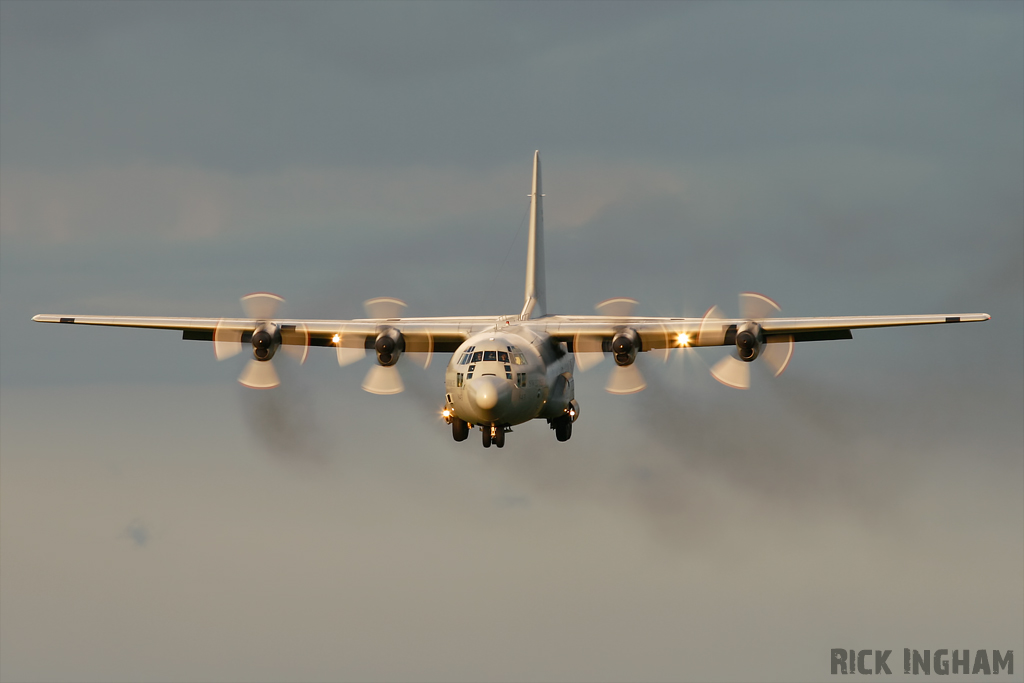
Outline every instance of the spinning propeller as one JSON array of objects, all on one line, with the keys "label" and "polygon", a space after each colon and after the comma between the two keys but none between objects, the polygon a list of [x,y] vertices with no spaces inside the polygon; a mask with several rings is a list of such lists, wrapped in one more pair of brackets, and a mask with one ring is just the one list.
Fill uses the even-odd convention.
[{"label": "spinning propeller", "polygon": [[241,298],[241,303],[246,317],[257,321],[255,328],[250,325],[240,326],[237,320],[220,320],[214,332],[214,352],[219,361],[236,355],[242,351],[245,342],[251,343],[253,358],[248,362],[239,378],[240,383],[250,388],[267,389],[278,386],[280,382],[278,375],[271,360],[279,348],[286,354],[303,363],[308,353],[309,334],[305,324],[276,324],[272,319],[284,298],[268,293],[253,293]]},{"label": "spinning propeller", "polygon": [[[635,364],[636,353],[641,350],[642,343],[635,329],[624,326],[615,332],[610,342],[606,342],[604,337],[600,335],[577,334],[574,340],[574,351],[577,367],[583,372],[603,362],[606,353],[612,354],[615,363],[605,388],[609,393],[622,395],[636,393],[646,388],[646,381]],[[638,301],[628,298],[617,298],[601,302],[595,308],[600,315],[612,317],[627,317],[632,316]]]},{"label": "spinning propeller", "polygon": [[736,347],[736,355],[727,356],[714,365],[710,371],[712,376],[724,385],[740,389],[748,389],[750,385],[750,363],[759,357],[764,360],[776,378],[788,367],[794,348],[794,338],[789,335],[765,335],[760,322],[775,316],[781,310],[777,303],[761,294],[749,292],[739,294],[740,315],[746,322],[735,327],[725,324],[716,305],[709,309],[702,320],[699,335],[700,345],[718,345],[734,343]]},{"label": "spinning propeller", "polygon": [[[422,367],[428,368],[431,358],[433,345],[431,335],[427,332],[407,336],[397,329],[387,325],[388,320],[400,318],[407,304],[395,298],[377,298],[363,302],[367,317],[381,321],[373,348],[378,360],[369,370],[363,380],[362,387],[366,392],[383,395],[394,394],[404,391],[404,385],[396,365],[404,352],[423,354]],[[334,338],[339,366],[346,366],[363,359],[366,354],[366,335],[338,332]]]}]

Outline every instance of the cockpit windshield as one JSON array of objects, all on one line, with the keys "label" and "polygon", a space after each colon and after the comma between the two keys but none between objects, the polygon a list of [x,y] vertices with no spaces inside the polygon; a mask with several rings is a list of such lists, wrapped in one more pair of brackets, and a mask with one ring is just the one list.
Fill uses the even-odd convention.
[{"label": "cockpit windshield", "polygon": [[460,358],[458,362],[459,365],[466,365],[470,363],[489,362],[499,362],[503,364],[507,364],[526,365],[526,360],[524,355],[520,350],[515,347],[509,346],[508,351],[496,350],[475,350],[475,347],[469,347]]}]

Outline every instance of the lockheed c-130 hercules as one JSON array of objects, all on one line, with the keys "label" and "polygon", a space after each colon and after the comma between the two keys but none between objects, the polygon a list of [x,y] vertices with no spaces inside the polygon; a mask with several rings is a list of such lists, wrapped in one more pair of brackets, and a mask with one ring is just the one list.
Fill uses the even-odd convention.
[{"label": "lockheed c-130 hercules", "polygon": [[724,385],[746,390],[750,384],[749,364],[760,357],[776,377],[787,367],[796,342],[851,339],[853,329],[984,321],[991,318],[986,314],[779,318],[779,306],[760,293],[740,294],[740,318],[723,318],[714,306],[702,318],[634,317],[634,299],[613,299],[598,305],[598,315],[549,315],[545,284],[540,154],[534,154],[524,306],[517,315],[402,318],[400,314],[405,305],[397,299],[374,299],[364,303],[369,318],[348,320],[306,320],[277,318],[281,297],[263,292],[241,298],[246,318],[171,318],[122,316],[38,315],[32,319],[41,322],[180,330],[184,339],[212,341],[217,359],[229,358],[250,345],[252,356],[238,380],[247,387],[268,389],[280,383],[271,361],[278,349],[305,361],[309,346],[335,347],[340,366],[356,362],[372,351],[376,358],[362,385],[366,391],[378,394],[400,393],[404,388],[396,365],[405,354],[429,364],[432,353],[452,353],[445,372],[444,417],[456,442],[467,439],[471,428],[480,428],[483,446],[503,447],[510,428],[535,419],[546,420],[560,442],[568,440],[581,411],[574,392],[574,367],[584,370],[610,355],[615,363],[606,390],[617,395],[638,392],[647,385],[634,363],[638,353],[701,346],[734,346],[736,351],[711,367],[711,374]]}]

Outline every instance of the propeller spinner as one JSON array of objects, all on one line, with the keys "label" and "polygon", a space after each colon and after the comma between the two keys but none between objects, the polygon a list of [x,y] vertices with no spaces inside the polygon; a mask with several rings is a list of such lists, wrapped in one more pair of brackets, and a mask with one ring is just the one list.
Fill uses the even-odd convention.
[{"label": "propeller spinner", "polygon": [[[615,366],[612,370],[605,388],[609,393],[622,395],[636,393],[646,388],[646,382],[642,374],[635,364],[636,353],[641,350],[641,340],[633,328],[624,327],[616,331],[608,344],[603,336],[597,335],[577,334],[574,340],[574,352],[577,366],[582,373],[603,361],[606,353],[610,353],[615,361]],[[629,298],[615,298],[599,303],[595,308],[600,315],[612,317],[631,317],[639,302]]]},{"label": "propeller spinner", "polygon": [[[377,298],[364,301],[364,308],[369,318],[383,321],[373,346],[377,362],[368,371],[361,386],[367,392],[382,395],[396,394],[405,390],[397,364],[404,351],[423,354],[422,367],[428,367],[431,359],[433,344],[429,333],[405,336],[398,329],[385,325],[386,321],[399,319],[406,305],[402,300],[391,298]],[[334,338],[339,366],[347,366],[366,357],[366,346],[365,335],[339,332]]]},{"label": "propeller spinner", "polygon": [[[773,317],[781,311],[777,303],[765,296],[754,292],[743,292],[739,296],[741,316],[746,322],[736,328],[734,341],[737,354],[727,356],[712,366],[710,372],[717,381],[732,388],[745,389],[750,388],[750,363],[759,358],[763,359],[775,377],[781,375],[788,365],[794,349],[794,337],[787,335],[776,335],[766,338],[759,321]],[[704,314],[699,333],[703,345],[721,345],[725,342],[730,328],[724,324],[718,307],[714,306]]]},{"label": "propeller spinner", "polygon": [[269,293],[253,293],[241,298],[241,303],[246,317],[258,321],[253,329],[251,324],[241,325],[236,321],[221,319],[214,332],[214,351],[218,361],[235,356],[244,349],[243,338],[250,343],[254,357],[248,362],[239,378],[240,383],[249,388],[266,389],[278,386],[281,381],[271,360],[278,349],[302,363],[305,361],[308,351],[309,334],[305,325],[277,324],[271,320],[285,299]]}]

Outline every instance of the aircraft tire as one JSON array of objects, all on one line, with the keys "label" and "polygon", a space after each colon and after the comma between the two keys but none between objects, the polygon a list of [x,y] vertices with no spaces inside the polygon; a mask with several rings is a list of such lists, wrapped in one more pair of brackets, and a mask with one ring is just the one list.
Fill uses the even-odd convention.
[{"label": "aircraft tire", "polygon": [[461,442],[467,439],[469,434],[469,430],[467,422],[456,417],[452,421],[452,431],[453,439],[457,442]]},{"label": "aircraft tire", "polygon": [[572,431],[572,423],[571,419],[566,417],[559,420],[555,426],[556,439],[560,442],[568,441],[571,437]]},{"label": "aircraft tire", "polygon": [[485,426],[481,429],[482,437],[482,443],[483,447],[488,448],[490,447],[492,442],[491,440],[490,429]]},{"label": "aircraft tire", "polygon": [[499,427],[494,437],[493,441],[495,445],[499,448],[503,448],[505,444],[505,433],[503,427]]}]

